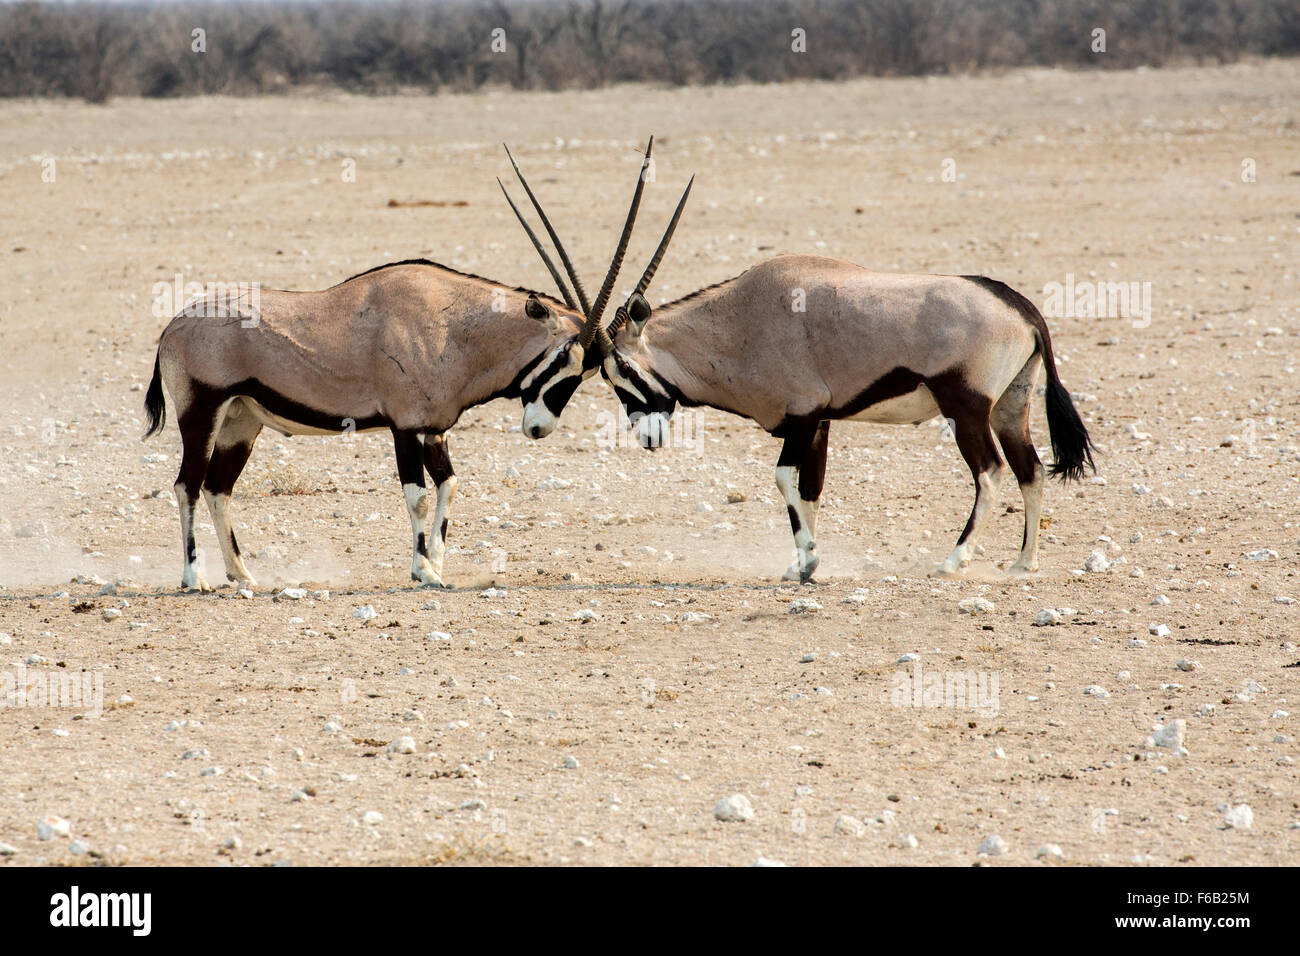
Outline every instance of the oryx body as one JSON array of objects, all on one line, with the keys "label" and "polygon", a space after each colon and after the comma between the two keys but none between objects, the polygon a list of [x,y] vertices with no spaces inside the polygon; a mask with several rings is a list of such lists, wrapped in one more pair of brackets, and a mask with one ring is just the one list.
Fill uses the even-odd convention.
[{"label": "oryx body", "polygon": [[[146,438],[162,428],[165,418],[164,383],[173,400],[182,438],[182,465],[175,485],[184,551],[183,589],[209,589],[198,570],[193,521],[200,490],[208,500],[229,580],[252,584],[228,519],[230,494],[264,426],[289,434],[320,434],[387,429],[393,433],[399,474],[411,521],[414,549],[411,577],[422,584],[442,586],[447,516],[457,485],[444,437],[466,409],[499,397],[518,397],[524,405],[522,431],[534,440],[550,433],[574,390],[597,369],[600,353],[590,348],[632,233],[650,154],[648,145],[629,212],[611,263],[594,304],[589,301],[568,256],[514,160],[512,164],[558,250],[577,300],[511,199],[511,205],[559,287],[564,303],[420,259],[380,266],[320,292],[259,291],[256,301],[201,301],[186,308],[163,331],[145,404],[149,422]],[[430,549],[425,470],[435,482],[436,503]]]},{"label": "oryx body", "polygon": [[609,327],[615,347],[607,352],[602,368],[648,448],[657,444],[677,404],[710,406],[748,417],[784,442],[775,475],[785,501],[799,554],[785,577],[807,581],[817,566],[815,527],[825,470],[829,423],[835,419],[913,425],[941,415],[952,421],[956,442],[976,481],[976,503],[955,548],[938,570],[952,574],[970,561],[976,537],[991,508],[1005,467],[998,443],[1024,494],[1026,526],[1016,572],[1035,571],[1044,473],[1028,429],[1029,404],[1040,365],[1047,368],[1047,414],[1055,456],[1054,475],[1078,478],[1091,457],[1088,434],[1057,375],[1047,325],[1030,301],[1003,284],[981,277],[903,275],[873,272],[844,261],[812,256],[784,256],[767,260],[735,278],[651,311],[637,290]]},{"label": "oryx body", "polygon": [[[392,264],[363,273],[322,292],[260,291],[257,304],[197,301],[173,319],[162,333],[146,402],[151,435],[164,423],[163,384],[171,396],[182,439],[182,462],[175,489],[180,511],[185,559],[182,588],[207,590],[198,566],[192,521],[201,489],[208,502],[230,581],[252,584],[229,521],[229,496],[264,426],[290,436],[387,429],[392,432],[413,532],[412,580],[441,586],[447,515],[457,483],[443,437],[466,409],[498,397],[519,397],[524,402],[524,431],[536,438],[554,428],[555,415],[546,408],[550,375],[573,360],[581,367],[583,350],[571,348],[584,320],[559,302],[420,260]],[[429,541],[425,470],[433,480],[436,497],[432,545]]]}]

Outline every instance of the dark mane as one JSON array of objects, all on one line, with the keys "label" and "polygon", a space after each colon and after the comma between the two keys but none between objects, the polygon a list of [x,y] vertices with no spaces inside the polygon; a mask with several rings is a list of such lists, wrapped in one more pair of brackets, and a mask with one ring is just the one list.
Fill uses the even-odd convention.
[{"label": "dark mane", "polygon": [[668,309],[688,302],[736,281],[745,275],[751,269],[747,269],[741,273],[696,290],[678,299],[664,303],[654,309]]},{"label": "dark mane", "polygon": [[481,282],[494,287],[509,288],[516,292],[531,294],[566,311],[568,306],[554,296],[521,286],[509,287],[504,283],[482,276],[461,271],[425,258],[417,258],[393,262],[373,267],[350,277],[337,284],[341,285],[382,270],[403,266],[429,266],[459,276]]}]

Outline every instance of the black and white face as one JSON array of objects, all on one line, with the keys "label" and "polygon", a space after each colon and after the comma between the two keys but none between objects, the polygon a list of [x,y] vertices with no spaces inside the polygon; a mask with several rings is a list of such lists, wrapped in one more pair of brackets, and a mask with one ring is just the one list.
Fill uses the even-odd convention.
[{"label": "black and white face", "polygon": [[522,430],[529,438],[536,439],[549,435],[557,426],[560,414],[582,381],[595,371],[584,367],[586,353],[576,335],[554,347],[543,360],[521,383],[520,395],[523,406]]},{"label": "black and white face", "polygon": [[663,381],[644,367],[634,358],[616,349],[601,364],[602,375],[614,390],[629,420],[629,426],[644,449],[653,450],[663,447],[669,440],[671,419],[679,401]]},{"label": "black and white face", "polygon": [[[599,356],[595,349],[585,350],[579,340],[579,333],[567,334],[554,344],[548,343],[548,352],[519,383],[518,390],[523,407],[522,430],[529,438],[538,439],[549,435],[557,426],[560,414],[582,381],[594,373]],[[552,309],[536,298],[530,297],[526,305],[526,312],[530,317],[546,324],[553,338],[561,334],[561,327]]]}]

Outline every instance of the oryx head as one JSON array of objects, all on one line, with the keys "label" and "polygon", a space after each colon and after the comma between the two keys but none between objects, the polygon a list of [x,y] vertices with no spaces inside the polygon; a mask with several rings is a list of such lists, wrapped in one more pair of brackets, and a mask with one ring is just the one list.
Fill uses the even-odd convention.
[{"label": "oryx head", "polygon": [[641,334],[653,312],[644,295],[665,253],[693,185],[693,176],[684,192],[656,251],[635,289],[622,306],[618,308],[610,325],[597,331],[595,340],[601,357],[601,373],[614,390],[642,447],[652,451],[667,443],[671,419],[678,404],[678,393],[667,381],[655,373]]},{"label": "oryx head", "polygon": [[[559,415],[582,381],[594,373],[600,365],[603,350],[591,348],[594,338],[603,334],[601,320],[630,239],[643,189],[653,143],[653,136],[647,147],[637,185],[619,242],[603,283],[594,303],[590,302],[570,259],[554,229],[507,147],[506,151],[517,175],[554,245],[576,293],[576,300],[535,233],[498,179],[506,198],[555,281],[567,307],[585,317],[581,327],[553,342],[548,338],[547,351],[520,384],[520,394],[524,405],[523,432],[534,440],[549,434],[558,424]],[[528,306],[543,310],[527,314],[542,321],[559,323],[543,303],[534,297]],[[553,329],[551,339],[558,333]]]}]

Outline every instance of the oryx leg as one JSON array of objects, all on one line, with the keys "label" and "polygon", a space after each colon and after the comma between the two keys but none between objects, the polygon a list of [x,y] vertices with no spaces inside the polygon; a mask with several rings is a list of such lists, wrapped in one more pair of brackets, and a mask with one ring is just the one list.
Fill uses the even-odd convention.
[{"label": "oryx leg", "polygon": [[1025,526],[1019,558],[1008,571],[1013,574],[1023,574],[1036,571],[1038,567],[1037,553],[1042,497],[1046,474],[1037,454],[1029,429],[1030,404],[1041,359],[1035,353],[992,408],[991,422],[1005,457],[1019,485],[1024,502]]},{"label": "oryx leg", "polygon": [[787,436],[780,454],[776,470],[776,483],[785,501],[797,550],[796,560],[782,576],[783,580],[808,581],[819,564],[815,538],[817,513],[825,475],[829,421],[824,421],[810,429],[802,429]]},{"label": "oryx leg", "polygon": [[411,570],[411,579],[423,585],[441,586],[442,582],[430,561],[427,543],[428,495],[424,475],[424,466],[422,446],[419,434],[413,431],[393,429],[399,478],[401,482],[411,523],[414,555]]},{"label": "oryx leg", "polygon": [[255,441],[262,429],[262,424],[251,412],[242,399],[235,399],[226,409],[225,415],[217,432],[203,484],[203,490],[222,552],[227,579],[239,586],[255,586],[256,582],[244,565],[229,517],[229,508],[232,491],[250,456]]},{"label": "oryx leg", "polygon": [[221,408],[207,402],[195,401],[178,414],[183,449],[181,466],[174,488],[179,510],[184,561],[181,588],[187,591],[211,591],[202,573],[202,553],[196,546],[194,531],[195,512],[211,456]]},{"label": "oryx leg", "polygon": [[953,551],[937,570],[941,574],[954,574],[966,566],[974,554],[975,540],[982,529],[997,498],[997,493],[1005,468],[994,441],[990,426],[991,399],[967,389],[961,389],[956,396],[943,395],[942,391],[932,387],[939,402],[941,412],[952,421],[956,443],[971,471],[975,482],[975,502],[969,519]]},{"label": "oryx leg", "polygon": [[435,573],[442,578],[450,507],[455,496],[457,482],[447,448],[445,435],[435,435],[426,435],[424,439],[424,452],[425,466],[433,482],[436,496],[436,507],[432,528],[432,551],[431,562]]}]

